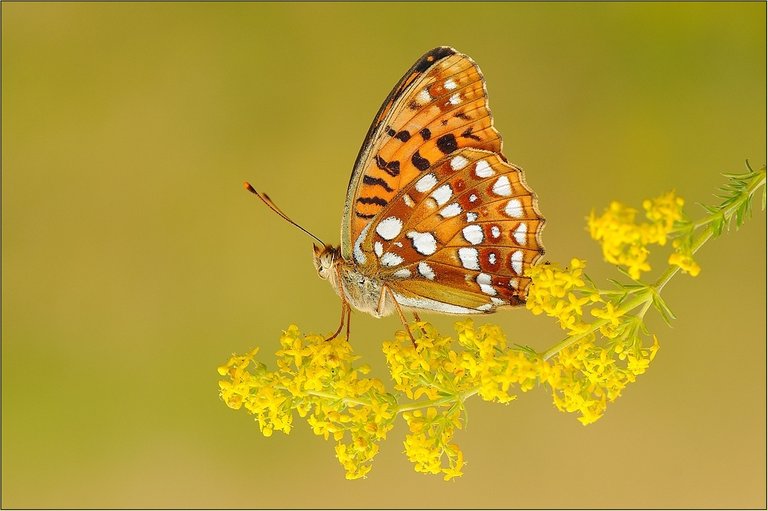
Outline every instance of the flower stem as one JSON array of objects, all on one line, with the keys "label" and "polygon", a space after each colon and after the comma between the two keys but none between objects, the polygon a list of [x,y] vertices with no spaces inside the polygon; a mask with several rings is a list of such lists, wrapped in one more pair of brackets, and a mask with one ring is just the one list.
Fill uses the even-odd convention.
[{"label": "flower stem", "polygon": [[420,409],[432,406],[437,406],[453,402],[462,402],[480,391],[480,387],[455,395],[450,395],[434,400],[426,400],[417,402],[407,403],[398,406],[394,411],[398,413]]}]

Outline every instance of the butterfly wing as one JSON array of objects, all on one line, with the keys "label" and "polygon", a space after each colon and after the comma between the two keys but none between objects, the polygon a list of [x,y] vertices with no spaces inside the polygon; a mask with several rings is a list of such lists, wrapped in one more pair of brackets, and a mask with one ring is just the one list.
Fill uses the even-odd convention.
[{"label": "butterfly wing", "polygon": [[418,178],[407,184],[380,212],[355,243],[352,254],[361,273],[376,276],[391,290],[400,304],[409,307],[451,313],[493,312],[497,307],[524,303],[529,279],[524,273],[543,253],[540,236],[544,221],[538,210],[536,197],[526,184],[522,170],[510,164],[499,153],[463,147],[439,159]]},{"label": "butterfly wing", "polygon": [[373,121],[359,154],[349,183],[342,224],[341,243],[342,257],[349,262],[353,258],[354,244],[366,227],[401,191],[440,159],[462,147],[473,147],[501,154],[501,137],[494,127],[488,106],[484,80],[478,66],[468,57],[449,47],[437,47],[424,54],[401,79],[386,99]]}]

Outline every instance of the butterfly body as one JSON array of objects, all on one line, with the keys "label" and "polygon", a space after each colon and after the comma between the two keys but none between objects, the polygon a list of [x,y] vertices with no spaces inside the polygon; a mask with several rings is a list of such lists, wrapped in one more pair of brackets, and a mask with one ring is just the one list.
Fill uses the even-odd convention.
[{"label": "butterfly body", "polygon": [[346,261],[341,257],[340,248],[328,245],[322,248],[314,247],[314,261],[320,277],[328,280],[331,286],[343,301],[358,310],[369,314],[377,318],[387,316],[393,313],[395,307],[390,296],[386,292],[386,284],[374,276],[364,274],[352,263]]}]

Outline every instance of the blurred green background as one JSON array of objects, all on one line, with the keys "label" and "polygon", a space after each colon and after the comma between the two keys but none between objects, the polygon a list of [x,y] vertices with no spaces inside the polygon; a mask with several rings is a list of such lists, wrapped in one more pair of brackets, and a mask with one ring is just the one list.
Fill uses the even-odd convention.
[{"label": "blurred green background", "polygon": [[[329,443],[316,436],[299,420],[292,435],[263,438],[249,415],[229,410],[217,397],[217,367],[231,355],[259,344],[266,355],[277,349],[280,330],[295,321],[304,331],[329,332],[337,325],[340,301],[311,265],[310,240],[271,213],[240,187],[245,178],[269,193],[288,214],[335,244],[350,169],[371,119],[391,87],[424,50],[449,44],[475,58],[487,78],[491,105],[509,159],[525,168],[548,222],[544,234],[548,260],[563,263],[582,256],[596,281],[617,276],[585,233],[585,216],[615,199],[639,206],[641,200],[674,189],[687,199],[689,214],[700,215],[696,201],[710,202],[723,172],[741,172],[745,158],[760,167],[766,157],[765,4],[374,3],[370,4],[168,3],[3,3],[2,52],[2,506],[15,507],[765,507],[765,411],[765,216],[756,206],[755,217],[742,230],[708,244],[699,256],[704,272],[695,279],[680,275],[666,288],[668,302],[679,318],[672,329],[653,319],[662,347],[652,367],[589,428],[555,409],[543,388],[523,395],[509,406],[470,401],[471,422],[457,437],[469,462],[464,477],[450,483],[414,472],[402,452],[403,425],[390,432],[367,480],[346,482]],[[500,324],[512,339],[544,350],[562,337],[552,321],[519,310],[479,319]],[[379,377],[386,376],[380,345],[401,327],[395,316],[381,320],[355,313],[352,343]],[[444,331],[451,331],[455,317],[429,316]]]}]

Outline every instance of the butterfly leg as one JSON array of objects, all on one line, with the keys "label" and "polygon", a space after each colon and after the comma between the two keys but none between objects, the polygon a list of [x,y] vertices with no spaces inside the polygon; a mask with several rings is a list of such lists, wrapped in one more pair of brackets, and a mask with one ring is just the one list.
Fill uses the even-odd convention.
[{"label": "butterfly leg", "polygon": [[[416,322],[419,323],[422,321],[418,313],[414,311],[412,311],[412,313]],[[420,329],[425,336],[427,333],[427,332],[423,326],[420,326]]]},{"label": "butterfly leg", "polygon": [[350,336],[351,315],[351,309],[352,308],[347,305],[347,310],[346,331],[346,336],[347,342],[349,342]]},{"label": "butterfly leg", "polygon": [[393,301],[393,303],[401,321],[413,344],[414,348],[417,348],[417,343],[410,329],[404,314],[392,291],[388,287],[384,287],[385,290],[388,291]]},{"label": "butterfly leg", "polygon": [[345,323],[344,319],[346,313],[347,317],[347,339],[349,339],[349,315],[351,312],[349,305],[347,304],[346,300],[342,299],[342,307],[340,323],[337,329],[332,336],[325,339],[325,341],[330,341],[334,339],[338,336],[342,329]]}]

